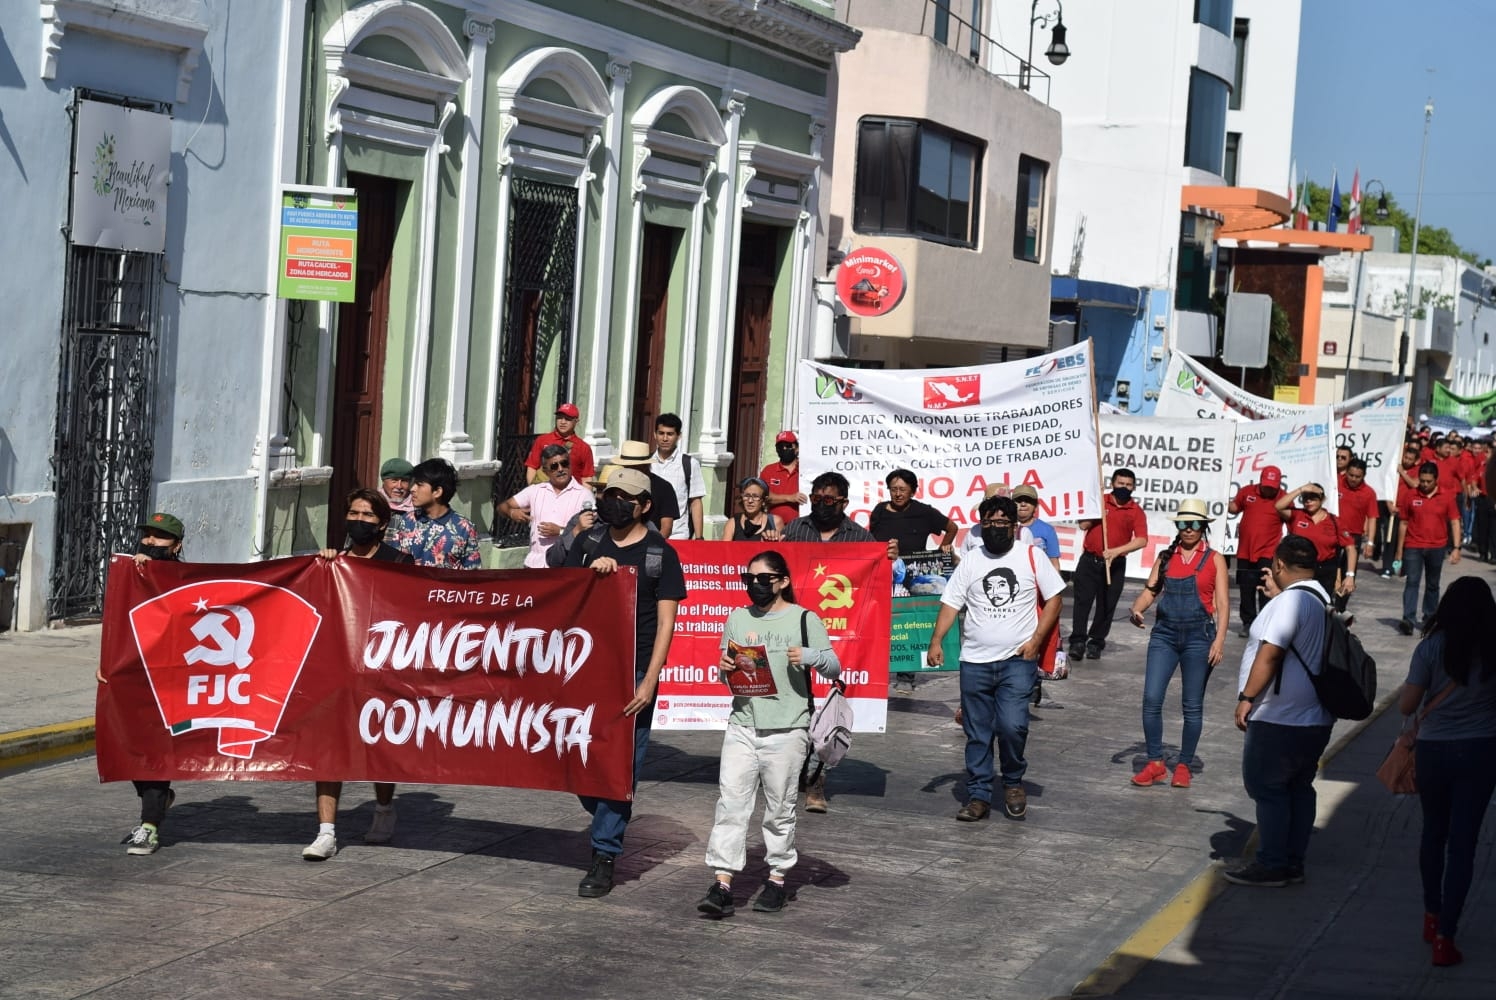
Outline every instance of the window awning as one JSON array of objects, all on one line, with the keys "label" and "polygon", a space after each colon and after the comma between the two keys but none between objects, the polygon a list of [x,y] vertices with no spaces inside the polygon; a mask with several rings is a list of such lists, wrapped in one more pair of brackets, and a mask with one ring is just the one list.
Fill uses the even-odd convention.
[{"label": "window awning", "polygon": [[1196,185],[1182,186],[1180,205],[1182,211],[1196,211],[1203,209],[1219,214],[1222,220],[1217,230],[1216,236],[1234,236],[1240,231],[1267,229],[1287,221],[1293,210],[1286,197],[1262,189],[1237,187]]}]

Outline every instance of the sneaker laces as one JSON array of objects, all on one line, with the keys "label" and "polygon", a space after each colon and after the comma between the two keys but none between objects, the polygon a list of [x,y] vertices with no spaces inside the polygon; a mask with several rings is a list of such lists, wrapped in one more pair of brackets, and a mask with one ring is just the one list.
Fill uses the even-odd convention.
[{"label": "sneaker laces", "polygon": [[138,825],[120,842],[124,844],[141,845],[149,843],[151,832],[143,825]]}]

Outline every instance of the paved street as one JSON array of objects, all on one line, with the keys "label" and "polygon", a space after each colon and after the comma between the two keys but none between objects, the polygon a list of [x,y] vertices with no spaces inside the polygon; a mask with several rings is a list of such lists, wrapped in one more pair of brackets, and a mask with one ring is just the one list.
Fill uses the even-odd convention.
[{"label": "paved street", "polygon": [[[1126,779],[1142,761],[1139,707],[1145,634],[1119,622],[1103,661],[1083,663],[1033,716],[1027,820],[959,824],[952,818],[963,796],[954,675],[923,677],[915,696],[892,699],[888,734],[858,736],[852,759],[831,775],[831,814],[801,817],[792,905],[781,915],[752,914],[744,905],[766,873],[755,834],[734,918],[713,922],[693,910],[711,877],[702,860],[715,800],[717,736],[658,733],[643,778],[616,891],[603,901],[578,900],[575,889],[587,857],[585,814],[570,796],[502,789],[402,786],[395,844],[380,848],[360,843],[371,813],[367,786],[348,786],[339,831],[344,851],[328,863],[306,864],[298,854],[315,832],[310,786],[274,783],[180,783],[158,855],[128,858],[117,842],[138,815],[129,785],[99,786],[91,757],[0,776],[0,997],[476,996],[507,997],[705,996],[1065,997],[1123,945],[1124,996],[1490,996],[1493,903],[1478,884],[1470,903],[1465,967],[1433,974],[1418,938],[1417,807],[1365,784],[1390,739],[1391,714],[1333,758],[1322,786],[1322,822],[1306,886],[1281,891],[1228,889],[1195,920],[1177,923],[1179,892],[1219,884],[1201,872],[1242,851],[1253,815],[1239,782],[1239,735],[1230,722],[1242,639],[1230,636],[1226,661],[1210,689],[1194,788],[1134,790]],[[19,718],[7,704],[6,726],[45,725],[92,713],[91,666],[63,632],[0,637],[0,677],[21,705],[48,706],[56,717]],[[1400,681],[1412,643],[1392,632],[1400,586],[1369,578],[1357,600],[1359,630],[1379,659],[1384,696]],[[1177,681],[1166,709],[1166,739],[1178,740]],[[1493,835],[1487,828],[1480,864],[1487,871]],[[1133,957],[1155,939],[1152,965]],[[1088,989],[1115,988],[1100,976]]]}]

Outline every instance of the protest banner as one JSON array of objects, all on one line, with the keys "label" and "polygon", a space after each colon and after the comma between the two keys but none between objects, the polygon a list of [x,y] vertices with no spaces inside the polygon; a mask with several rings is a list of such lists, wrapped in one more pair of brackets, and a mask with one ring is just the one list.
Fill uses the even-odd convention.
[{"label": "protest banner", "polygon": [[[1411,394],[1411,383],[1400,383],[1375,389],[1333,405],[1335,432],[1329,447],[1347,446],[1367,464],[1367,481],[1382,499],[1396,496],[1398,467]],[[1232,385],[1183,353],[1172,352],[1155,411],[1155,416],[1188,419],[1224,418],[1238,421],[1313,416],[1318,407],[1267,400]],[[1325,482],[1326,489],[1335,490],[1334,482]]]},{"label": "protest banner", "polygon": [[[1276,466],[1282,471],[1284,491],[1289,491],[1312,481],[1325,487],[1324,509],[1335,514],[1337,506],[1333,449],[1326,448],[1324,442],[1331,436],[1333,418],[1328,407],[1319,407],[1317,418],[1294,417],[1238,423],[1236,430],[1236,452],[1228,498],[1234,497],[1241,487],[1259,482],[1264,467]],[[1212,544],[1226,554],[1235,554],[1239,517],[1233,516],[1226,520],[1224,533],[1212,539]]]},{"label": "protest banner", "polygon": [[1211,542],[1218,548],[1231,492],[1237,425],[1235,421],[1183,420],[1102,413],[1099,418],[1103,475],[1109,477],[1118,468],[1130,469],[1137,477],[1132,499],[1147,513],[1150,541],[1128,570],[1142,575],[1150,571],[1155,555],[1170,543],[1176,534],[1172,517],[1183,499],[1203,499],[1214,521]]},{"label": "protest banner", "polygon": [[110,567],[102,636],[96,716],[97,762],[100,779],[217,779],[417,782],[539,788],[624,800],[631,798],[634,721],[622,713],[634,693],[635,570],[602,577],[585,570],[467,572],[403,566],[353,558],[298,558],[243,565],[152,563],[139,568],[129,556],[115,556]]},{"label": "protest banner", "polygon": [[921,481],[916,496],[962,526],[974,523],[987,484],[1033,485],[1043,499],[1041,507],[1047,520],[1097,517],[1101,509],[1091,346],[1089,340],[1057,352],[1016,362],[945,369],[896,370],[846,369],[802,360],[799,370],[800,482],[805,485],[828,470],[845,475],[850,484],[848,515],[866,525],[872,506],[886,498],[884,476],[897,467],[912,470]]},{"label": "protest banner", "polygon": [[890,673],[959,672],[960,650],[960,620],[947,633],[942,643],[944,662],[940,667],[931,666],[927,659],[927,653],[941,605],[939,596],[897,596],[892,599],[890,650]]},{"label": "protest banner", "polygon": [[1433,386],[1431,411],[1431,415],[1451,417],[1462,420],[1472,425],[1484,425],[1496,417],[1496,391],[1476,396],[1459,396],[1448,390],[1442,382],[1435,382]]},{"label": "protest banner", "polygon": [[[856,732],[886,731],[892,570],[884,543],[775,543],[768,545],[785,557],[797,605],[820,615],[840,661],[846,696],[854,712]],[[750,605],[740,578],[752,558],[767,547],[761,542],[679,541],[672,543],[683,565],[688,597],[678,605],[675,633],[666,665],[661,674],[654,719],[655,729],[725,730],[733,699],[718,671],[725,620],[732,611]],[[812,672],[813,690],[818,699],[830,691],[830,683]]]}]

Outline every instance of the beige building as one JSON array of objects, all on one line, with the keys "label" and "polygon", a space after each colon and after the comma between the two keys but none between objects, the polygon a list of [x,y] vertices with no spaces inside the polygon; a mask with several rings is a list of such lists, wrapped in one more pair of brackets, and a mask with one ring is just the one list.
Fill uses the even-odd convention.
[{"label": "beige building", "polygon": [[907,274],[907,290],[901,303],[883,317],[843,319],[829,350],[817,354],[880,367],[924,367],[1024,357],[1048,349],[1054,191],[1061,148],[1061,115],[992,70],[1001,57],[1013,58],[956,13],[956,5],[928,0],[837,0],[837,15],[863,32],[857,48],[839,55],[834,76],[836,119],[829,151],[828,240],[834,263],[841,253],[874,246],[895,255]]}]

